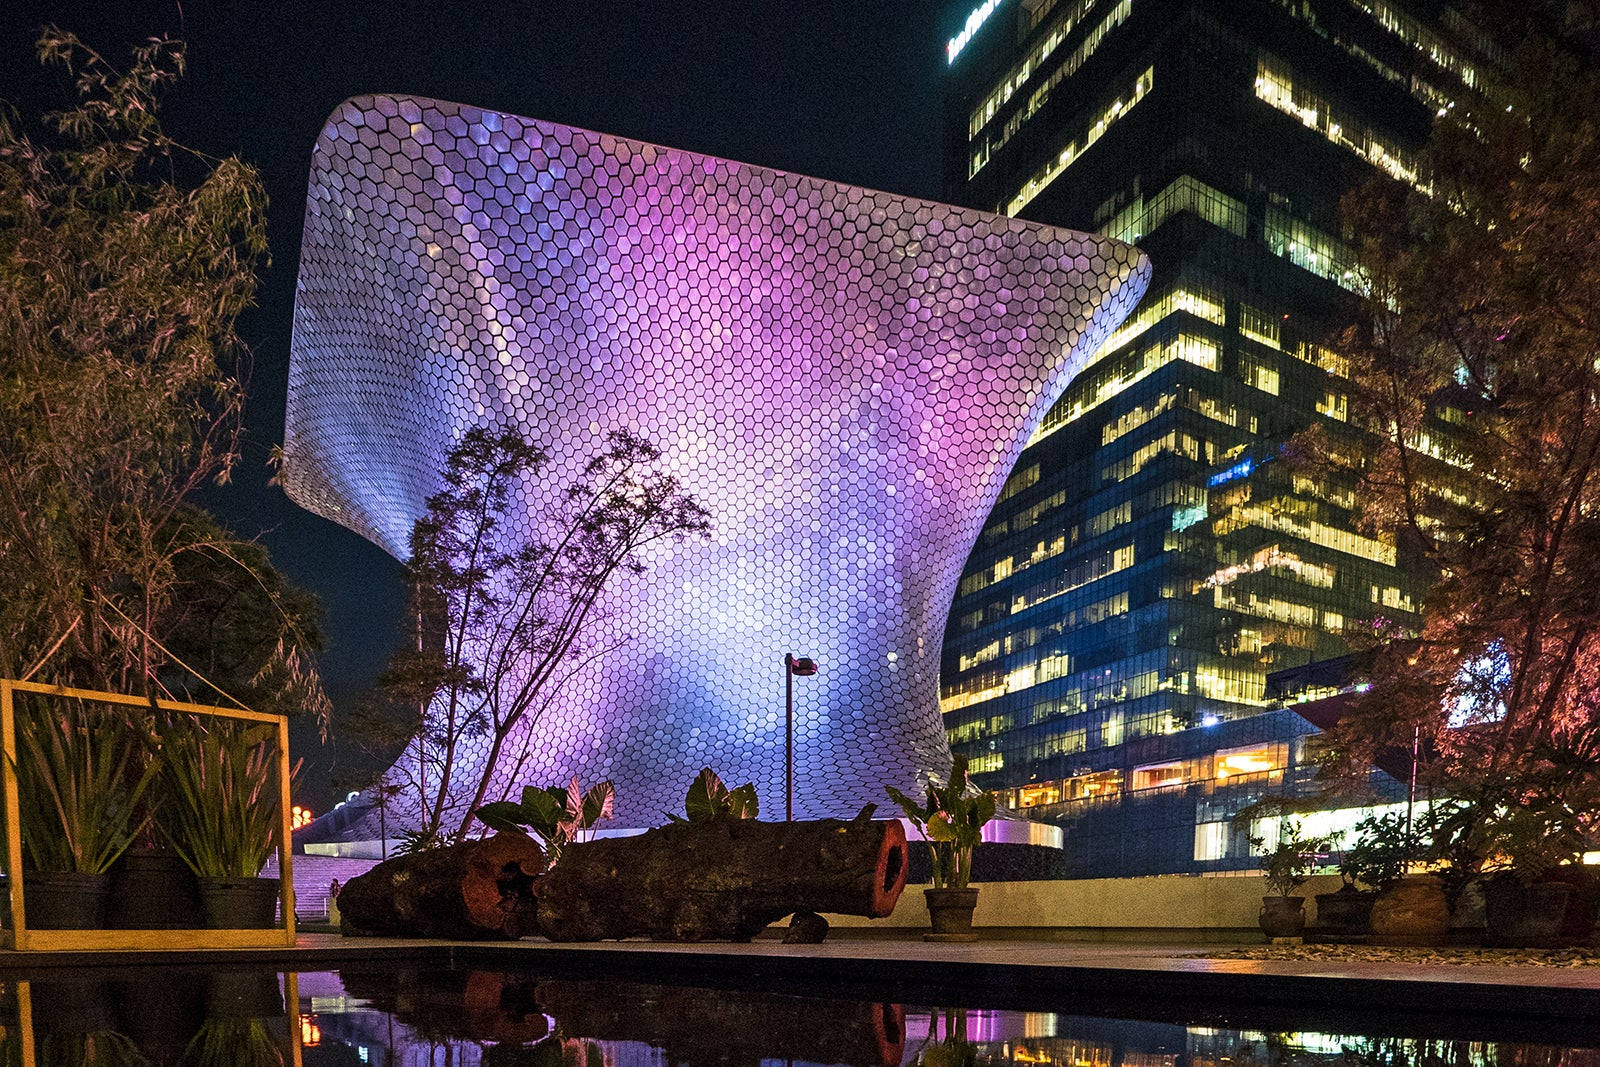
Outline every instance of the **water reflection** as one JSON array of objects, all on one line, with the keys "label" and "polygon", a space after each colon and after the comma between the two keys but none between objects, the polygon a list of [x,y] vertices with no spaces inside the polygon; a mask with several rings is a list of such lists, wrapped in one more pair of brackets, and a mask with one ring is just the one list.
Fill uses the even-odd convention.
[{"label": "water reflection", "polygon": [[932,1008],[880,1000],[672,986],[615,980],[563,979],[479,969],[368,968],[290,975],[243,971],[211,973],[148,969],[25,982],[0,981],[0,1063],[5,1067],[131,1065],[213,1067],[743,1067],[841,1064],[853,1067],[1560,1067],[1600,1067],[1600,1045],[1583,1026],[1555,1041],[1488,1038],[1480,1019],[1465,1032],[1435,1018],[1407,1029],[1391,1020],[1349,1022],[1338,1032],[1295,1028],[1259,1029],[1219,1025],[1219,1014],[1182,1016],[1172,1005],[1120,1006],[1125,1015],[1166,1013],[1162,1019],[1116,1018],[1108,1014]]},{"label": "water reflection", "polygon": [[287,1006],[299,1003],[295,976],[256,971],[189,972],[161,967],[100,977],[81,972],[36,980],[0,982],[0,1054],[6,1067],[177,1067],[283,1067],[300,1061]]}]

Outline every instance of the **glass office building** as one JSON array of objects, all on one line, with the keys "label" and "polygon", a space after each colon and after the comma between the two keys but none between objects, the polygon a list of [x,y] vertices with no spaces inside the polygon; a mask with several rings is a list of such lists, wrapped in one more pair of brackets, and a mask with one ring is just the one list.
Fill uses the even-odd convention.
[{"label": "glass office building", "polygon": [[1356,312],[1357,276],[1339,226],[1339,198],[1375,172],[1417,184],[1417,154],[1433,119],[1478,90],[1497,55],[1489,40],[1446,5],[1375,0],[994,0],[949,14],[946,192],[950,201],[1135,241],[1153,260],[1155,276],[1145,301],[1068,387],[1017,464],[962,576],[946,635],[940,700],[948,737],[982,782],[1028,816],[1062,824],[1074,873],[1101,876],[1246,869],[1256,864],[1230,816],[1260,795],[1302,790],[1313,773],[1307,740],[1317,727],[1267,690],[1268,674],[1344,654],[1361,628],[1414,621],[1419,588],[1394,546],[1355,528],[1352,489],[1311,475],[1287,444],[1296,432],[1317,424],[1352,442],[1344,366],[1332,343]]}]

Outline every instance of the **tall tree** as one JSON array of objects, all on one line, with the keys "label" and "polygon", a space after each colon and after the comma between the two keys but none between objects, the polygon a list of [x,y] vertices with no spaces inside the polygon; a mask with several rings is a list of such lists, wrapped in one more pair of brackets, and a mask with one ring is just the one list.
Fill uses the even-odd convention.
[{"label": "tall tree", "polygon": [[[1380,648],[1371,688],[1333,736],[1347,769],[1364,767],[1389,746],[1420,753],[1422,786],[1457,802],[1448,845],[1469,869],[1510,847],[1504,833],[1513,811],[1540,809],[1558,822],[1575,819],[1570,755],[1600,716],[1600,355],[1600,85],[1594,65],[1547,36],[1534,35],[1514,50],[1504,79],[1441,118],[1426,149],[1421,189],[1376,180],[1346,200],[1369,290],[1364,323],[1344,337],[1352,369],[1352,419],[1373,435],[1363,453],[1319,443],[1313,448],[1329,477],[1357,476],[1366,526],[1402,541],[1432,574],[1419,635]],[[1518,829],[1530,842],[1540,835],[1529,823]]]},{"label": "tall tree", "polygon": [[162,95],[184,72],[184,45],[162,38],[137,47],[121,71],[69,33],[50,28],[38,39],[39,58],[68,72],[73,90],[68,106],[27,123],[13,107],[0,110],[0,623],[0,672],[139,693],[205,690],[196,672],[214,671],[252,689],[254,699],[327,711],[309,656],[318,643],[314,602],[288,588],[259,548],[230,535],[189,502],[203,484],[226,482],[238,455],[248,353],[234,327],[238,314],[252,303],[258,267],[266,256],[265,195],[257,170],[235,158],[215,159],[179,144],[165,133],[158,118]]},{"label": "tall tree", "polygon": [[[413,530],[409,568],[412,633],[379,683],[378,703],[400,712],[386,722],[403,727],[412,746],[387,777],[404,788],[418,811],[419,837],[429,841],[463,837],[498,777],[506,777],[500,760],[514,731],[532,728],[572,670],[612,649],[594,640],[593,625],[602,611],[602,596],[617,572],[643,573],[643,552],[652,543],[707,535],[710,515],[661,466],[658,448],[631,433],[613,433],[571,486],[544,494],[556,501],[529,538],[508,524],[524,499],[518,491],[549,475],[548,453],[515,431],[477,428],[467,432],[449,454],[443,470],[444,490],[432,497]],[[473,764],[467,768],[462,750],[473,745]]]}]

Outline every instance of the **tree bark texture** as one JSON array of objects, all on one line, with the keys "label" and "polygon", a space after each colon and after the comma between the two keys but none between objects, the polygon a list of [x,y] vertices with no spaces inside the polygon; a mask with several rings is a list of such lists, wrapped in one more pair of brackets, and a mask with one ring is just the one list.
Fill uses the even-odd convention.
[{"label": "tree bark texture", "polygon": [[907,843],[901,823],[860,818],[850,821],[832,819],[786,822],[722,819],[668,825],[634,837],[609,838],[567,847],[559,863],[536,884],[538,931],[554,941],[586,941],[640,937],[671,941],[749,940],[771,923],[794,912],[841,913],[875,918],[890,915],[907,879]]},{"label": "tree bark texture", "polygon": [[343,935],[358,935],[431,937],[458,940],[517,938],[537,932],[532,885],[545,866],[544,853],[532,839],[522,834],[504,834],[394,857],[351,880],[341,889],[338,900]]}]

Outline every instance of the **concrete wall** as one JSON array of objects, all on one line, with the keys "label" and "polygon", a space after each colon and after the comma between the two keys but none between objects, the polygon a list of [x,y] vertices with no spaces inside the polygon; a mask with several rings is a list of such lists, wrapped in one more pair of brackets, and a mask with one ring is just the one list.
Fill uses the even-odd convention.
[{"label": "concrete wall", "polygon": [[[1224,877],[1179,875],[1131,878],[993,883],[983,885],[973,923],[997,936],[1007,931],[1068,940],[1129,939],[1170,940],[1235,940],[1260,938],[1257,918],[1262,896],[1267,892],[1263,875],[1250,874]],[[929,919],[921,886],[907,886],[892,916],[875,921],[853,916],[827,916],[835,929],[870,935],[873,931],[903,935],[908,928],[928,928]],[[1314,894],[1337,891],[1341,883],[1336,875],[1312,877],[1298,892],[1306,897],[1307,919],[1315,917]]]}]

